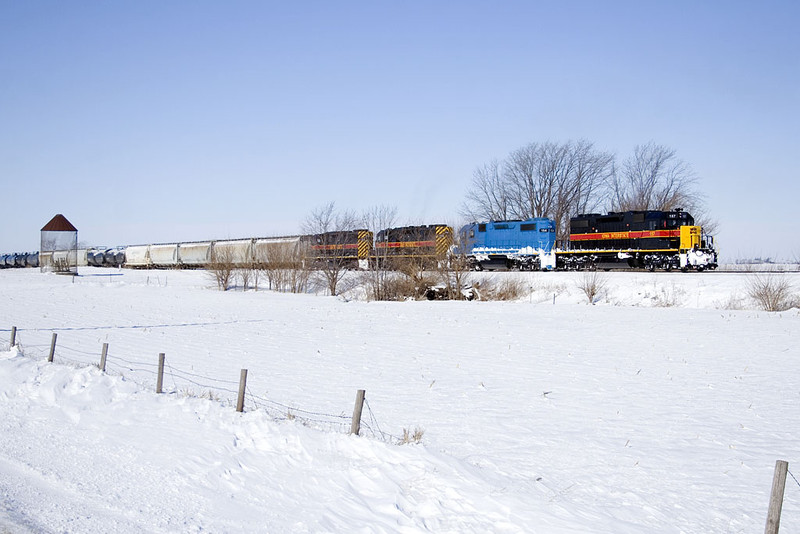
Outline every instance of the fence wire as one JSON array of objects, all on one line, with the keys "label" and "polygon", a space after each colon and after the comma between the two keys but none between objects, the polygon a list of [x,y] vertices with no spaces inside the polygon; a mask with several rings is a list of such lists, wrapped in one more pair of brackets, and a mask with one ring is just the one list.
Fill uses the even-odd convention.
[{"label": "fence wire", "polygon": [[800,483],[797,478],[793,475],[791,471],[787,468],[787,471],[796,484],[797,484],[798,488],[800,488]]},{"label": "fence wire", "polygon": [[[317,430],[348,433],[353,419],[345,413],[331,414],[290,405],[254,393],[246,386],[245,398],[254,409],[263,411],[276,421],[293,421]],[[164,377],[172,381],[172,390],[165,393],[181,393],[222,403],[228,406],[233,405],[238,395],[239,381],[216,378],[181,369],[171,364],[165,356],[164,363]],[[135,356],[120,355],[109,347],[105,362],[107,374],[120,376],[135,383],[144,388],[153,388],[158,377],[158,363],[143,361]],[[83,366],[99,366],[102,351],[89,351],[64,343],[61,338],[57,338],[54,354],[54,361],[76,368]],[[361,420],[362,436],[365,430],[372,438],[387,442],[401,443],[407,440],[382,430],[371,406],[365,397],[368,418]],[[17,329],[15,343],[21,355],[34,360],[46,360],[49,356],[52,344],[24,343],[21,334],[28,331]],[[10,347],[10,338],[0,338],[1,342]],[[206,392],[191,391],[192,386]],[[46,330],[58,333],[56,328]]]}]

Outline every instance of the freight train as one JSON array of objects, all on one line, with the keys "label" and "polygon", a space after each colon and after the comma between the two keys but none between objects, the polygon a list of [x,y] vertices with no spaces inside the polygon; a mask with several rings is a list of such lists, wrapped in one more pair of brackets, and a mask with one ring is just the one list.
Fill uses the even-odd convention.
[{"label": "freight train", "polygon": [[[306,235],[139,245],[86,251],[86,264],[94,266],[122,266],[130,268],[205,268],[219,262],[256,268],[275,263],[296,265],[319,266],[333,262],[345,267],[365,269],[375,265],[396,269],[410,262],[423,269],[462,259],[459,263],[475,270],[582,270],[586,269],[711,270],[717,268],[717,256],[712,237],[705,234],[688,212],[679,209],[671,211],[636,211],[582,214],[571,218],[569,239],[557,244],[555,221],[547,218],[478,222],[465,225],[456,232],[449,225],[437,224],[384,229],[374,234],[368,228]],[[0,267],[26,265],[14,255],[6,255]]]},{"label": "freight train", "polygon": [[718,266],[712,237],[704,234],[691,215],[683,210],[663,211],[648,210],[601,214],[582,214],[571,218],[569,239],[557,247],[555,222],[548,218],[534,218],[526,220],[490,221],[467,224],[455,232],[452,227],[442,224],[412,226],[384,229],[374,234],[366,229],[301,236],[132,246],[126,249],[125,266],[137,268],[204,267],[223,256],[232,257],[237,264],[261,265],[281,256],[277,251],[288,247],[313,265],[336,261],[346,263],[347,267],[364,269],[375,264],[397,269],[410,261],[425,269],[458,258],[463,258],[473,270],[582,270],[586,269],[711,270]]}]

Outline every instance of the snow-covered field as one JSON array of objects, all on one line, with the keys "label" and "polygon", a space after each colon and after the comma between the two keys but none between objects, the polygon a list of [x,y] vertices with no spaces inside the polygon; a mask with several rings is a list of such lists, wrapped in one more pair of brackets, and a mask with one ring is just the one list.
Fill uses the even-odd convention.
[{"label": "snow-covered field", "polygon": [[[746,273],[606,273],[606,290],[592,306],[578,287],[581,273],[506,273],[492,276],[522,276],[527,291],[514,302],[366,302],[358,298],[279,294],[267,291],[217,291],[206,273],[85,269],[74,279],[26,269],[0,272],[0,532],[354,532],[723,533],[763,531],[776,459],[788,460],[791,472],[800,460],[800,311],[759,312],[746,296]],[[800,483],[788,478],[781,532],[800,532]],[[362,436],[348,435],[357,389],[367,390]],[[236,413],[233,404],[241,369],[249,369],[244,413]],[[166,353],[165,394],[155,395],[157,354]],[[108,374],[97,370],[102,344],[108,342]],[[404,432],[423,432],[421,443],[399,444]],[[54,364],[46,362],[53,333],[58,333]],[[18,348],[8,350],[12,325],[17,327]],[[787,275],[800,291],[800,273]]]}]

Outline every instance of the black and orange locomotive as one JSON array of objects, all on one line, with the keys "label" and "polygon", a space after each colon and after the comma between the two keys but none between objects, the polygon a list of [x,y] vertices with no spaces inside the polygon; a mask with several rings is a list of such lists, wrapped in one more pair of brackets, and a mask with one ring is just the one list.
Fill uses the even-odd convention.
[{"label": "black and orange locomotive", "polygon": [[610,212],[604,215],[594,213],[581,215],[571,218],[569,243],[557,252],[558,267],[569,269],[600,268],[640,268],[652,271],[658,269],[671,270],[677,268],[684,270],[694,269],[700,270],[717,268],[717,254],[713,247],[713,238],[702,233],[702,227],[695,225],[692,215],[680,209],[670,211],[642,211]]}]

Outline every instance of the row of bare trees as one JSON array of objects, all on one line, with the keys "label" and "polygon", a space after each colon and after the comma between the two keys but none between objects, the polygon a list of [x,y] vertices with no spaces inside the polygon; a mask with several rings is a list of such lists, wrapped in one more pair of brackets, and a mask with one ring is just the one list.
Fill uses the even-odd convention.
[{"label": "row of bare trees", "polygon": [[[306,218],[302,226],[304,233],[314,236],[324,236],[325,241],[319,245],[334,247],[344,244],[348,239],[346,232],[357,228],[372,229],[383,229],[395,226],[397,221],[397,208],[383,205],[370,208],[360,214],[350,211],[337,209],[333,201],[313,210]],[[366,288],[369,298],[376,300],[392,300],[403,294],[410,296],[424,284],[422,278],[423,266],[413,261],[408,261],[399,263],[395,260],[389,261],[389,250],[384,247],[377,247],[372,250],[370,260],[361,272],[359,282]],[[331,295],[336,295],[340,282],[349,268],[353,266],[353,259],[342,255],[332,255],[324,260],[315,262],[316,276],[322,279]]]},{"label": "row of bare trees", "polygon": [[502,161],[495,160],[476,168],[461,211],[467,219],[476,221],[489,220],[526,219],[536,217],[549,217],[556,221],[558,238],[568,235],[570,216],[596,211],[667,210],[682,208],[692,213],[698,221],[709,229],[713,224],[704,216],[703,198],[696,188],[698,180],[690,165],[678,158],[674,149],[653,143],[636,146],[632,155],[619,165],[614,154],[597,149],[589,140],[561,142],[530,143],[513,151]]},{"label": "row of bare trees", "polygon": [[208,265],[209,276],[216,282],[218,288],[224,291],[237,287],[243,290],[263,288],[281,292],[302,293],[324,287],[332,296],[342,292],[342,281],[348,271],[355,271],[344,290],[359,286],[370,300],[396,300],[430,298],[463,299],[471,295],[463,289],[468,286],[470,269],[466,258],[452,257],[433,264],[417,258],[394,259],[390,262],[380,262],[373,256],[363,269],[354,270],[352,262],[346,264],[338,258],[319,263],[307,247],[298,242],[293,244],[281,244],[270,248],[270,258],[262,257],[258,263],[244,264],[230,257],[230,252],[224,248]]},{"label": "row of bare trees", "polygon": [[214,251],[208,267],[208,272],[219,288],[224,291],[240,284],[243,289],[258,289],[261,281],[265,281],[268,289],[283,292],[303,293],[308,289],[312,271],[309,267],[306,249],[302,243],[294,241],[270,243],[270,244],[256,250],[252,261],[241,261],[230,248],[222,248]]},{"label": "row of bare trees", "polygon": [[[265,243],[253,251],[252,261],[236,256],[230,248],[215,248],[208,270],[220,290],[236,287],[257,289],[266,282],[267,289],[283,292],[300,293],[324,287],[330,295],[336,295],[342,291],[341,284],[347,272],[356,267],[359,258],[354,254],[323,254],[320,250],[340,250],[340,246],[353,244],[353,230],[360,228],[382,229],[396,226],[397,211],[394,207],[376,206],[359,215],[349,211],[340,211],[332,202],[314,209],[304,220],[302,227],[306,238],[282,243]],[[469,263],[464,255],[439,258],[440,261],[431,263],[429,258],[400,258],[391,255],[387,247],[374,247],[367,261],[362,260],[357,274],[348,278],[348,290],[353,283],[362,288],[370,300],[393,300],[422,297],[460,299],[471,295],[462,290],[468,285]],[[428,292],[435,287],[435,293]],[[314,250],[315,245],[322,249]]]}]

